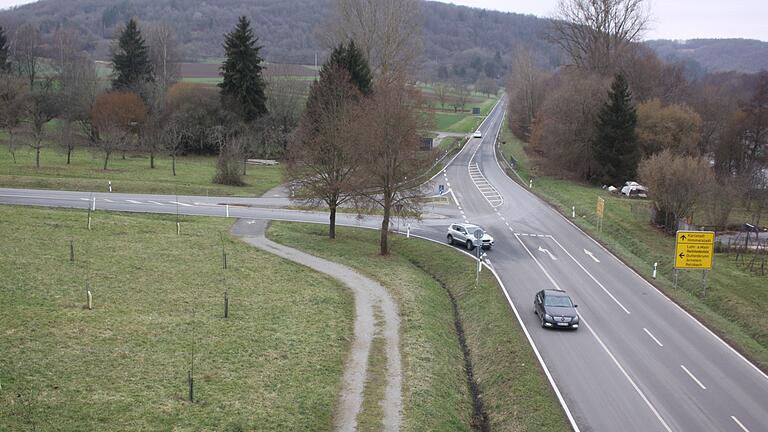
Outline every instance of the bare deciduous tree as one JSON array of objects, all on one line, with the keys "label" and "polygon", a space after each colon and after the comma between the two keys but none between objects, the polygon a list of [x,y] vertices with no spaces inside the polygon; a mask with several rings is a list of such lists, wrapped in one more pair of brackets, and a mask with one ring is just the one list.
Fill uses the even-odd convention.
[{"label": "bare deciduous tree", "polygon": [[243,160],[245,142],[243,137],[237,135],[231,128],[219,125],[212,128],[209,131],[211,141],[218,145],[219,151],[216,166],[216,173],[213,182],[220,184],[236,186],[241,186],[245,184],[242,180],[241,175],[241,163]]},{"label": "bare deciduous tree", "polygon": [[56,145],[62,152],[66,153],[68,166],[71,162],[71,156],[74,150],[81,141],[81,136],[76,131],[76,127],[74,123],[71,119],[64,117],[61,121],[55,135],[55,141]]},{"label": "bare deciduous tree", "polygon": [[441,109],[445,109],[445,105],[448,99],[450,88],[446,83],[440,82],[436,82],[433,87],[435,94],[439,101],[441,106]]},{"label": "bare deciduous tree", "polygon": [[152,64],[155,76],[155,83],[160,87],[162,95],[175,83],[180,79],[180,62],[181,56],[175,34],[171,26],[161,23],[150,27],[147,32],[147,42],[149,50],[149,57]]},{"label": "bare deciduous tree", "polygon": [[184,141],[189,135],[180,116],[175,114],[170,116],[164,123],[161,136],[161,142],[163,147],[172,159],[172,172],[173,176],[176,176],[176,159],[184,145]]},{"label": "bare deciduous tree", "polygon": [[380,78],[385,77],[394,78],[411,72],[420,54],[421,48],[420,27],[420,3],[416,0],[333,0],[332,9],[329,20],[326,24],[325,37],[328,47],[334,47],[353,39],[365,54],[375,75]]},{"label": "bare deciduous tree", "polygon": [[531,133],[535,116],[539,109],[543,98],[543,73],[535,68],[531,53],[525,49],[520,49],[515,55],[512,66],[512,73],[509,81],[508,90],[510,99],[509,110],[509,123],[513,132],[522,139],[528,139]]},{"label": "bare deciduous tree", "polygon": [[61,109],[61,105],[62,101],[60,95],[54,88],[54,82],[50,79],[46,79],[31,92],[30,99],[28,106],[28,114],[31,132],[33,139],[27,144],[36,150],[36,168],[40,168],[40,156],[41,150],[45,143],[44,139],[46,132],[45,125],[58,115]]},{"label": "bare deciduous tree", "polygon": [[697,155],[699,151],[699,141],[701,137],[702,120],[700,116],[685,104],[662,106],[660,99],[652,99],[638,106],[638,122],[637,126],[638,142],[643,156],[647,157],[664,149],[669,149],[679,155]]},{"label": "bare deciduous tree", "polygon": [[16,136],[17,128],[19,127],[26,113],[29,102],[29,88],[25,80],[8,73],[0,73],[0,128],[6,131],[8,135],[8,148],[15,164]]},{"label": "bare deciduous tree", "polygon": [[589,179],[595,167],[593,143],[596,136],[598,114],[603,103],[609,83],[605,80],[577,70],[572,70],[547,83],[552,88],[548,93],[537,116],[531,136],[531,142],[533,149],[543,155],[544,167],[559,175],[571,174],[585,180]]},{"label": "bare deciduous tree", "polygon": [[708,161],[700,157],[682,156],[676,155],[669,150],[665,150],[642,161],[638,169],[639,178],[648,188],[658,210],[656,222],[663,224],[669,231],[675,231],[678,219],[690,217],[696,205],[702,202],[708,187],[713,182],[713,174]]},{"label": "bare deciduous tree", "polygon": [[553,20],[550,38],[570,56],[574,64],[581,68],[602,74],[611,74],[621,53],[633,42],[639,41],[649,24],[649,13],[645,0],[559,0]]},{"label": "bare deciduous tree", "polygon": [[380,235],[380,253],[386,256],[389,252],[388,235],[390,220],[393,214],[420,214],[423,191],[417,177],[429,167],[429,158],[419,157],[422,134],[429,130],[428,119],[417,110],[421,106],[419,91],[405,84],[403,79],[389,82],[380,82],[375,86],[373,94],[364,101],[360,121],[356,123],[357,135],[365,150],[362,154],[363,159],[360,171],[362,178],[362,193],[372,203],[383,210],[383,217]]},{"label": "bare deciduous tree", "polygon": [[328,70],[318,82],[313,84],[306,111],[288,146],[288,175],[296,192],[295,198],[310,205],[317,205],[323,203],[330,208],[329,238],[335,238],[335,221],[338,207],[354,198],[358,191],[357,174],[361,158],[365,152],[358,144],[354,132],[359,113],[356,112],[358,101],[361,96],[354,85],[350,82],[348,73],[343,68],[335,67]]},{"label": "bare deciduous tree", "polygon": [[11,50],[14,64],[15,62],[17,74],[24,77],[28,80],[30,87],[33,87],[37,76],[38,68],[38,58],[40,55],[40,34],[36,27],[29,24],[25,24],[16,30]]},{"label": "bare deciduous tree", "polygon": [[91,114],[91,120],[98,133],[97,146],[103,151],[105,156],[103,170],[107,169],[110,156],[115,150],[124,149],[132,134],[136,132],[146,120],[146,108],[142,100],[136,94],[131,92],[115,91],[99,95],[96,99]]}]

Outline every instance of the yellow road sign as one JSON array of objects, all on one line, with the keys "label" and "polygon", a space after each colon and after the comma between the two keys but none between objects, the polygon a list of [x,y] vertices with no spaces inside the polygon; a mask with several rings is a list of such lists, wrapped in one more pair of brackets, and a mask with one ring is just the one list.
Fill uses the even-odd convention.
[{"label": "yellow road sign", "polygon": [[598,197],[597,200],[596,208],[596,212],[598,217],[603,218],[604,215],[605,201],[602,197]]},{"label": "yellow road sign", "polygon": [[678,231],[676,236],[675,259],[675,269],[698,269],[711,270],[714,251],[714,241],[715,233],[707,231]]}]

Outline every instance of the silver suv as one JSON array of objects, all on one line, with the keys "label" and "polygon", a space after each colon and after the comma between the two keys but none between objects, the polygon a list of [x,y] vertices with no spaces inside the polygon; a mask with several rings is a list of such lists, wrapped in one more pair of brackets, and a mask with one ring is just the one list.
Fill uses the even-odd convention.
[{"label": "silver suv", "polygon": [[[464,245],[468,250],[472,250],[480,243],[482,243],[481,247],[486,250],[491,249],[494,243],[494,238],[478,226],[465,223],[454,223],[449,226],[447,234],[447,242],[450,244],[458,243]],[[477,240],[475,236],[475,231],[480,230],[483,234],[481,240]]]}]

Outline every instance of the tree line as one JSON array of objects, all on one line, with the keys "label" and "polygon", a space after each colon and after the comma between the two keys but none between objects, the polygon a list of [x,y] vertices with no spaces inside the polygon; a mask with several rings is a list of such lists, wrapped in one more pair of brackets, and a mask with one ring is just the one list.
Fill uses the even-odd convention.
[{"label": "tree line", "polygon": [[[431,119],[422,112],[424,103],[412,77],[420,48],[418,37],[418,4],[416,0],[394,0],[383,4],[361,0],[337,0],[322,36],[335,46],[311,86],[303,115],[297,89],[276,73],[269,83],[263,77],[262,48],[248,18],[241,16],[234,28],[224,36],[225,58],[220,68],[222,81],[217,87],[179,82],[176,35],[166,26],[142,28],[133,17],[122,26],[111,49],[112,72],[108,86],[98,78],[93,61],[76,49],[78,36],[70,32],[57,33],[51,46],[59,46],[60,61],[51,52],[44,59],[38,30],[26,24],[10,43],[0,27],[0,101],[0,126],[9,133],[8,147],[13,155],[23,133],[25,143],[36,149],[38,167],[40,150],[51,143],[66,150],[68,164],[73,150],[84,143],[102,155],[105,171],[114,155],[136,150],[149,154],[150,167],[155,169],[155,155],[166,154],[172,158],[171,172],[176,176],[176,157],[191,151],[218,154],[214,182],[242,186],[248,158],[258,155],[286,158],[288,178],[298,200],[327,205],[330,210],[330,237],[335,237],[336,210],[348,203],[360,212],[378,209],[384,214],[381,229],[381,254],[389,253],[388,236],[392,216],[417,214],[421,192],[419,176],[425,172],[434,155],[421,151],[421,138]],[[54,119],[60,120],[54,132],[44,126]]]},{"label": "tree line", "polygon": [[724,227],[735,204],[741,203],[752,212],[754,223],[758,223],[768,199],[768,71],[756,74],[710,73],[692,78],[683,63],[665,63],[639,41],[648,24],[649,10],[645,0],[613,0],[602,2],[583,0],[561,0],[549,38],[568,54],[571,63],[551,73],[538,68],[530,53],[522,49],[514,58],[508,88],[510,96],[509,126],[515,135],[529,143],[528,149],[545,172],[607,186],[621,187],[625,181],[639,180],[648,186],[656,205],[656,222],[673,230],[679,219],[690,219],[696,209],[716,225]]}]

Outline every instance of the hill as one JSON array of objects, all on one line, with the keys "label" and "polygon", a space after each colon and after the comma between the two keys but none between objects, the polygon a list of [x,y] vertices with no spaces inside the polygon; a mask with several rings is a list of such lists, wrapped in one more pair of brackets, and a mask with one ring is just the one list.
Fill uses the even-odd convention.
[{"label": "hill", "polygon": [[[199,0],[43,0],[0,13],[0,24],[12,29],[23,23],[37,24],[44,36],[50,36],[59,28],[76,28],[86,43],[83,48],[95,58],[103,60],[108,59],[110,41],[117,27],[134,15],[143,26],[164,22],[174,27],[186,61],[216,60],[223,56],[222,35],[231,30],[240,14],[250,17],[263,48],[263,54],[268,61],[278,63],[313,64],[316,52],[322,62],[325,50],[317,36],[328,10],[329,0],[218,0],[214,2]],[[469,82],[487,76],[502,77],[516,50],[525,47],[536,54],[541,67],[551,68],[561,63],[559,50],[543,38],[549,21],[529,15],[491,11],[435,2],[423,2],[423,72],[428,76],[439,76],[444,79],[458,79]]]},{"label": "hill", "polygon": [[768,43],[757,40],[741,39],[696,39],[687,41],[655,40],[646,42],[662,59],[670,61],[683,61],[694,67],[698,66],[705,71],[712,72],[726,72],[733,71],[755,73],[764,69],[768,70]]}]

